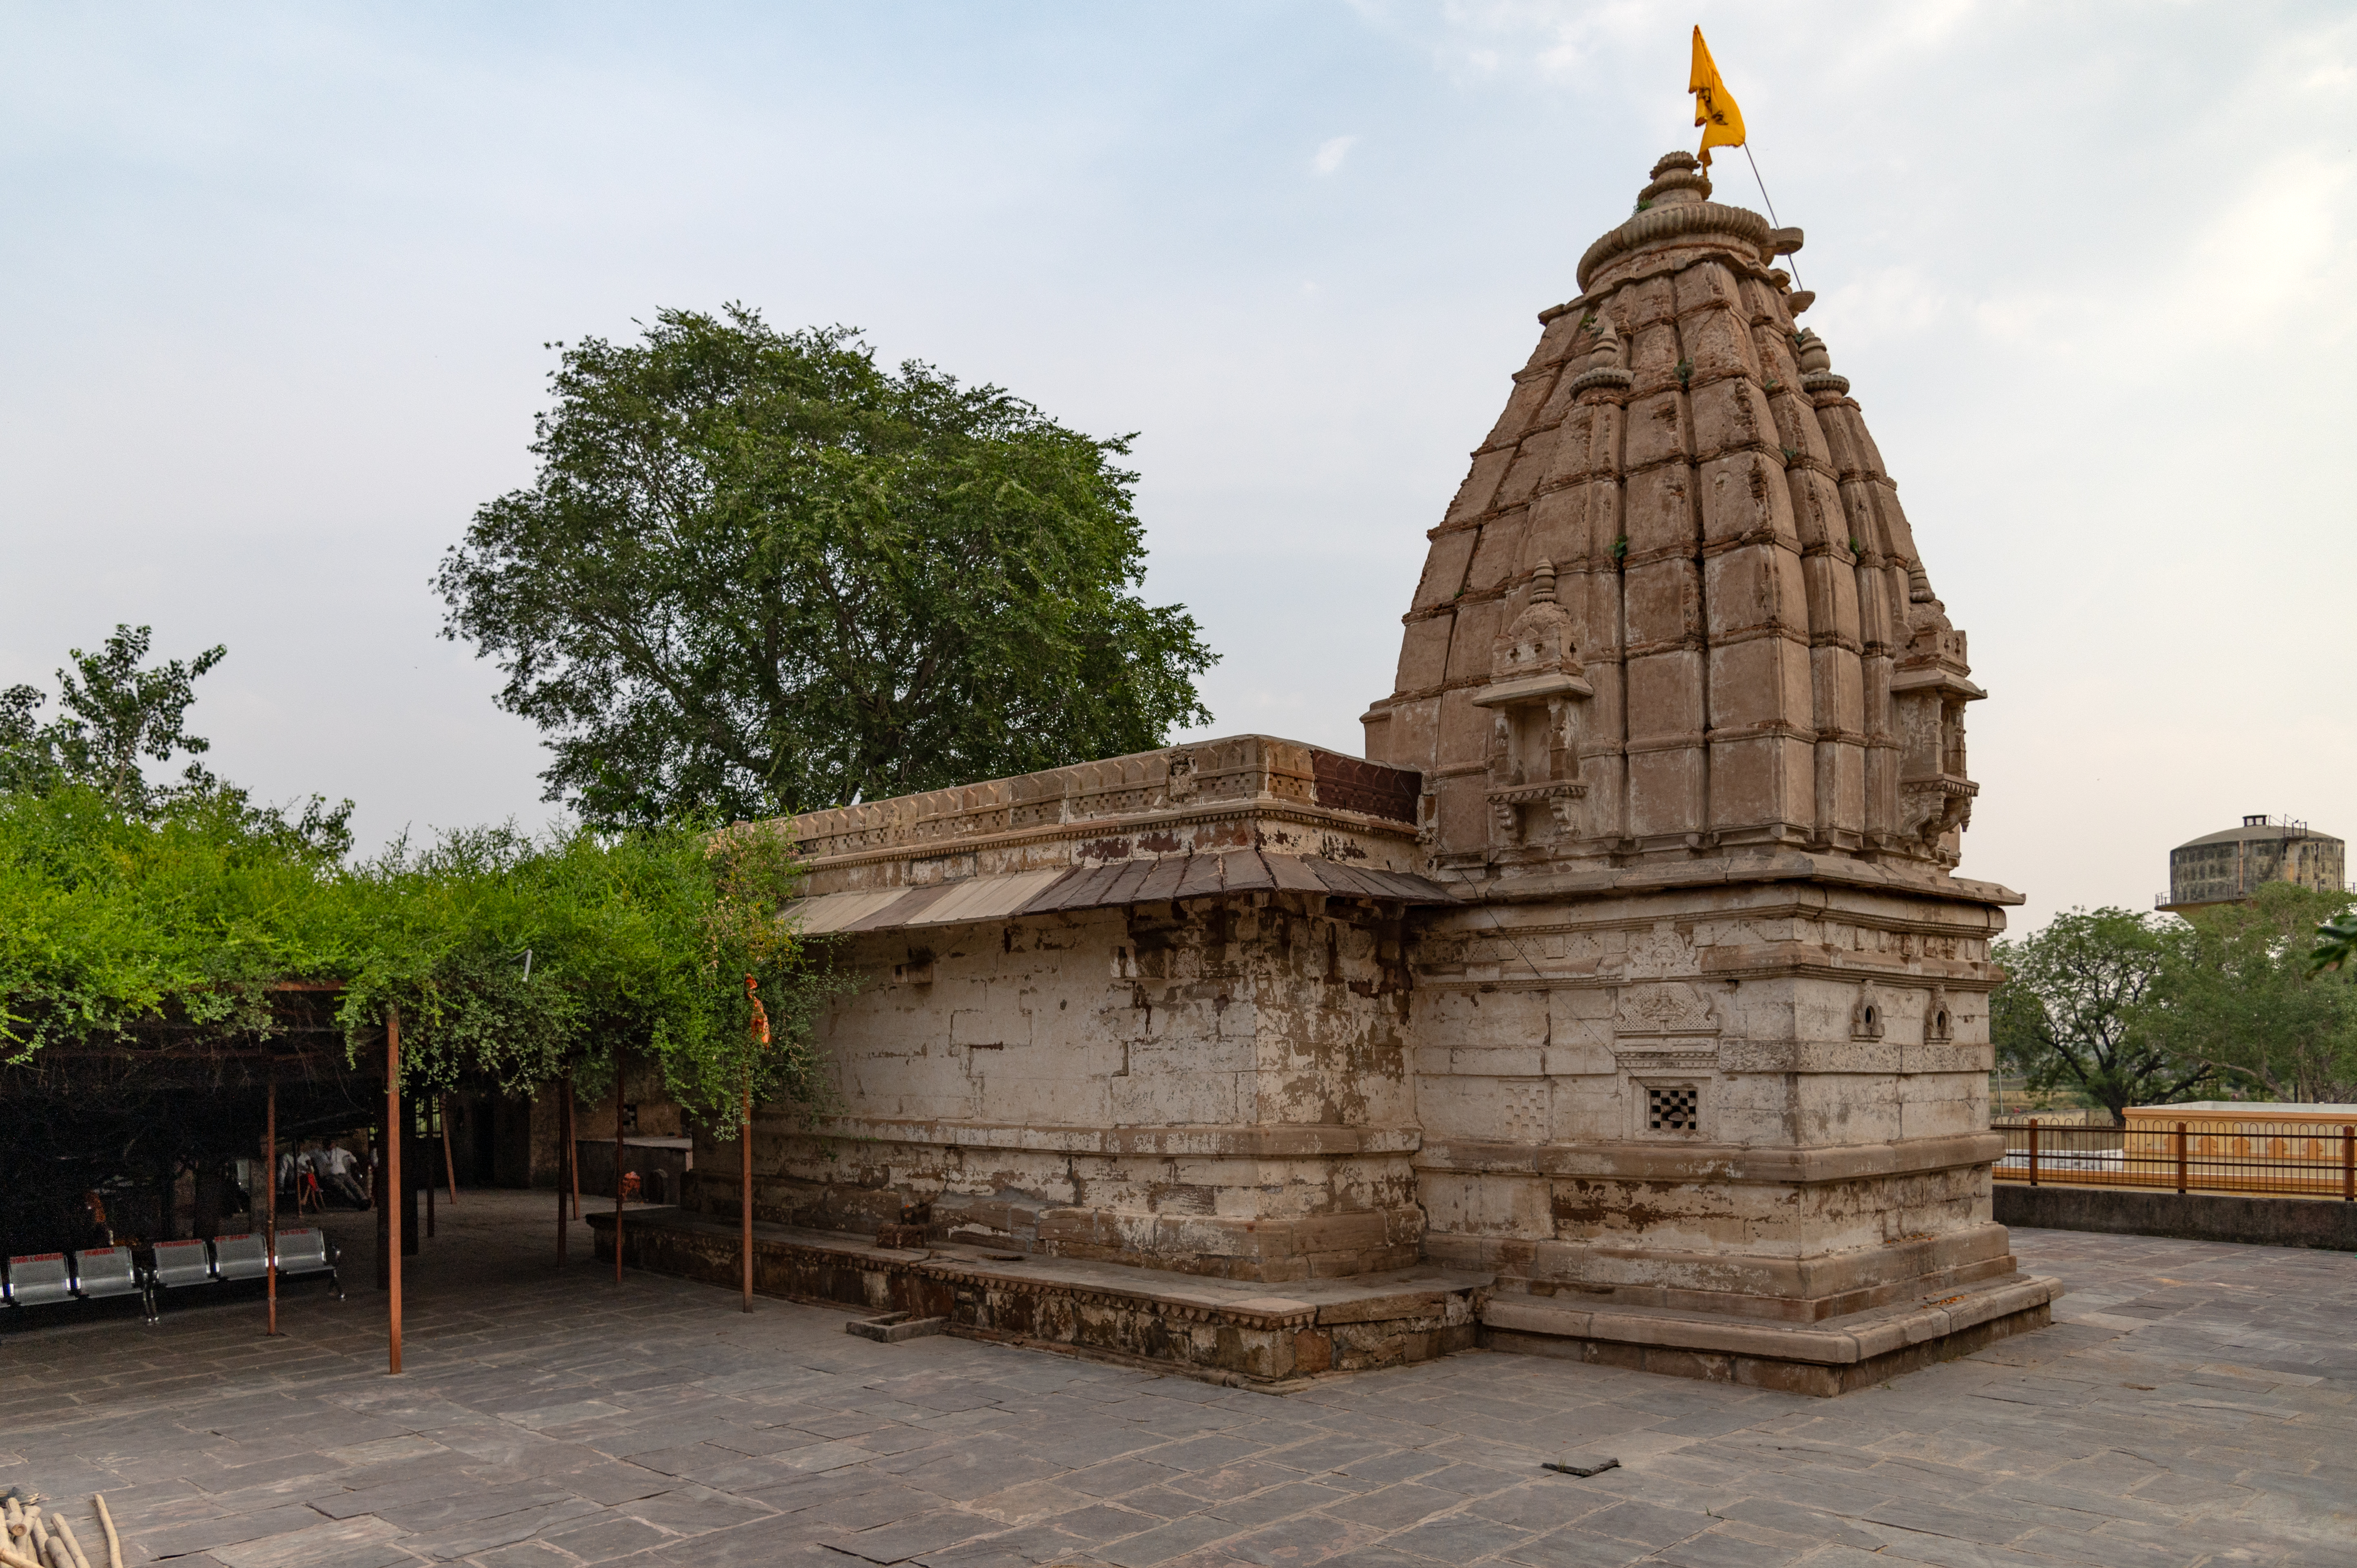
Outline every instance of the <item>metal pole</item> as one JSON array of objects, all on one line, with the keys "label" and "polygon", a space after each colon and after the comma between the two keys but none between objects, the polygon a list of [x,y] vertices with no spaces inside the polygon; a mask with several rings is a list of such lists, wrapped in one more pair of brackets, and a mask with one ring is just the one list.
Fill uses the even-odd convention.
[{"label": "metal pole", "polygon": [[740,1134],[741,1215],[741,1239],[743,1311],[748,1314],[753,1310],[754,1265],[753,1262],[751,1141],[752,1133],[752,1076],[749,1064],[745,1071],[744,1105]]},{"label": "metal pole", "polygon": [[[403,1142],[399,1082],[400,1062],[400,1035],[397,1005],[389,1004],[387,1017],[385,1184],[384,1198],[395,1200],[402,1192],[401,1154]],[[403,1354],[402,1327],[403,1307],[402,1248],[396,1236],[387,1250],[389,1267],[389,1376],[401,1374]]]},{"label": "metal pole", "polygon": [[571,1071],[567,1069],[560,1082],[561,1100],[557,1112],[557,1131],[560,1146],[557,1176],[557,1260],[562,1269],[567,1258],[567,1230],[568,1220],[566,1187],[572,1176],[574,1152],[572,1141],[571,1112],[573,1094]]},{"label": "metal pole", "polygon": [[390,1194],[384,1170],[382,1142],[374,1138],[374,1129],[364,1131],[371,1198],[378,1215],[375,1281],[377,1289],[390,1290],[392,1279],[387,1255],[394,1243],[392,1238]]},{"label": "metal pole", "polygon": [[2342,1179],[2342,1197],[2344,1202],[2357,1202],[2357,1126],[2344,1125],[2341,1130]]},{"label": "metal pole", "polygon": [[614,1278],[617,1284],[622,1281],[622,1266],[624,1189],[623,1175],[624,1149],[623,1101],[624,1090],[622,1065],[618,1047],[615,1056],[615,1089],[614,1092],[616,1185],[614,1218]]},{"label": "metal pole", "polygon": [[576,1104],[574,1093],[571,1076],[568,1070],[565,1081],[566,1097],[564,1114],[573,1219],[577,1222],[581,1219],[580,1186],[577,1155],[577,1127],[576,1120]]},{"label": "metal pole", "polygon": [[2040,1184],[2040,1120],[2031,1117],[2029,1121],[2029,1183],[2034,1186]]},{"label": "metal pole", "polygon": [[2174,1124],[2175,1165],[2176,1191],[2181,1195],[2187,1192],[2187,1122],[2179,1122]]},{"label": "metal pole", "polygon": [[441,1121],[443,1147],[450,1201],[455,1205],[458,1200],[455,1179],[455,1165],[448,1123],[449,1096],[446,1094],[440,1096],[437,1105],[437,1115]]},{"label": "metal pole", "polygon": [[276,1191],[277,1149],[275,1134],[275,1079],[274,1072],[269,1082],[266,1114],[266,1180],[268,1195],[265,1212],[267,1270],[267,1335],[276,1336],[277,1286],[276,1231]]}]

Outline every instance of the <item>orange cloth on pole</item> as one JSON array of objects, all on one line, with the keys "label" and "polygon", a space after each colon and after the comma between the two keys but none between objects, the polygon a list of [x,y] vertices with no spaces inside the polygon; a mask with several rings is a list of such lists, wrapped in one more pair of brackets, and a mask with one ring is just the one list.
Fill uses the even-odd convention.
[{"label": "orange cloth on pole", "polygon": [[1695,125],[1706,127],[1699,150],[1700,161],[1706,168],[1710,165],[1712,147],[1741,145],[1747,138],[1741,112],[1721,79],[1698,26],[1694,28],[1692,66],[1688,91],[1695,96]]}]

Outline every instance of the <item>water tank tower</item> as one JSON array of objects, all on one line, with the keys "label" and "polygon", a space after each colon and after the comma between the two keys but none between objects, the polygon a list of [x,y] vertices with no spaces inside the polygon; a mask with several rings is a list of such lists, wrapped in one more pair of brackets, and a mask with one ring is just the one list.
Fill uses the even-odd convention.
[{"label": "water tank tower", "polygon": [[2344,841],[2312,831],[2305,822],[2258,815],[2244,816],[2241,826],[2204,835],[2172,849],[2169,858],[2169,893],[2158,906],[2172,912],[2249,899],[2265,883],[2285,881],[2323,891],[2340,891],[2345,887]]}]

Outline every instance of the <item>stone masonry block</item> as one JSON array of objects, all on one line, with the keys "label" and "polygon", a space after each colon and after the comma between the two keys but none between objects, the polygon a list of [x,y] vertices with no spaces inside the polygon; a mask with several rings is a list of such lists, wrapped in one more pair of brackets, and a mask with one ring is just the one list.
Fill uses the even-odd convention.
[{"label": "stone masonry block", "polygon": [[1743,451],[1708,460],[1700,466],[1696,479],[1705,540],[1715,543],[1759,534],[1797,542],[1784,468],[1775,457],[1755,451]]},{"label": "stone masonry block", "polygon": [[1709,655],[1709,722],[1715,738],[1734,738],[1730,733],[1765,725],[1780,725],[1805,730],[1811,727],[1813,697],[1807,648],[1781,635],[1713,646]]},{"label": "stone masonry block", "polygon": [[1432,543],[1411,607],[1419,609],[1449,603],[1463,590],[1465,574],[1479,538],[1480,529],[1455,529],[1440,533]]},{"label": "stone masonry block", "polygon": [[1625,487],[1622,525],[1631,553],[1641,556],[1658,550],[1688,546],[1696,540],[1696,526],[1692,492],[1692,472],[1683,464],[1664,464],[1631,474]]},{"label": "stone masonry block", "polygon": [[1629,568],[1624,575],[1628,643],[1632,647],[1655,647],[1699,638],[1703,630],[1703,607],[1700,579],[1695,562],[1681,557],[1652,561]]},{"label": "stone masonry block", "polygon": [[1756,381],[1763,379],[1749,327],[1730,305],[1703,309],[1683,317],[1679,325],[1680,338],[1694,381],[1714,381],[1723,377],[1744,377]]},{"label": "stone masonry block", "polygon": [[[1626,669],[1631,713],[1644,714],[1644,731],[1631,740],[1653,736],[1698,737],[1704,724],[1702,688],[1702,655],[1695,650],[1677,650],[1629,659]],[[1634,765],[1643,753],[1633,753],[1630,760]]]},{"label": "stone masonry block", "polygon": [[1696,456],[1706,460],[1732,452],[1763,446],[1772,449],[1781,445],[1767,396],[1748,378],[1731,377],[1695,387],[1689,398]]},{"label": "stone masonry block", "polygon": [[[1795,553],[1778,544],[1746,544],[1709,557],[1704,564],[1704,596],[1708,613],[1707,630],[1714,643],[1739,644],[1747,635],[1770,629],[1792,633],[1796,650],[1803,651],[1810,626],[1803,562]],[[1801,701],[1804,712],[1808,699],[1803,693]]]},{"label": "stone masonry block", "polygon": [[1625,446],[1621,462],[1631,472],[1668,461],[1684,461],[1691,448],[1685,425],[1684,396],[1674,380],[1669,386],[1645,396],[1632,399],[1628,406]]},{"label": "stone masonry block", "polygon": [[1444,615],[1410,622],[1405,638],[1397,671],[1397,689],[1404,692],[1424,691],[1439,685],[1445,680],[1448,653],[1454,617]]},{"label": "stone masonry block", "polygon": [[1513,448],[1504,448],[1483,453],[1475,458],[1466,478],[1448,510],[1445,521],[1451,522],[1467,521],[1483,515],[1490,508],[1497,488],[1508,469],[1513,456]]}]

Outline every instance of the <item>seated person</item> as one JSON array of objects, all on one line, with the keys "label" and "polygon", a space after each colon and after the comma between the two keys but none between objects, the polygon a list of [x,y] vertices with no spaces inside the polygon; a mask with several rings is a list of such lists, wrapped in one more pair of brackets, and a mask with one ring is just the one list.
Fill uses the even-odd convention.
[{"label": "seated person", "polygon": [[324,1189],[354,1208],[369,1208],[369,1199],[357,1178],[358,1162],[350,1151],[335,1144],[328,1144],[316,1154],[317,1176]]}]

